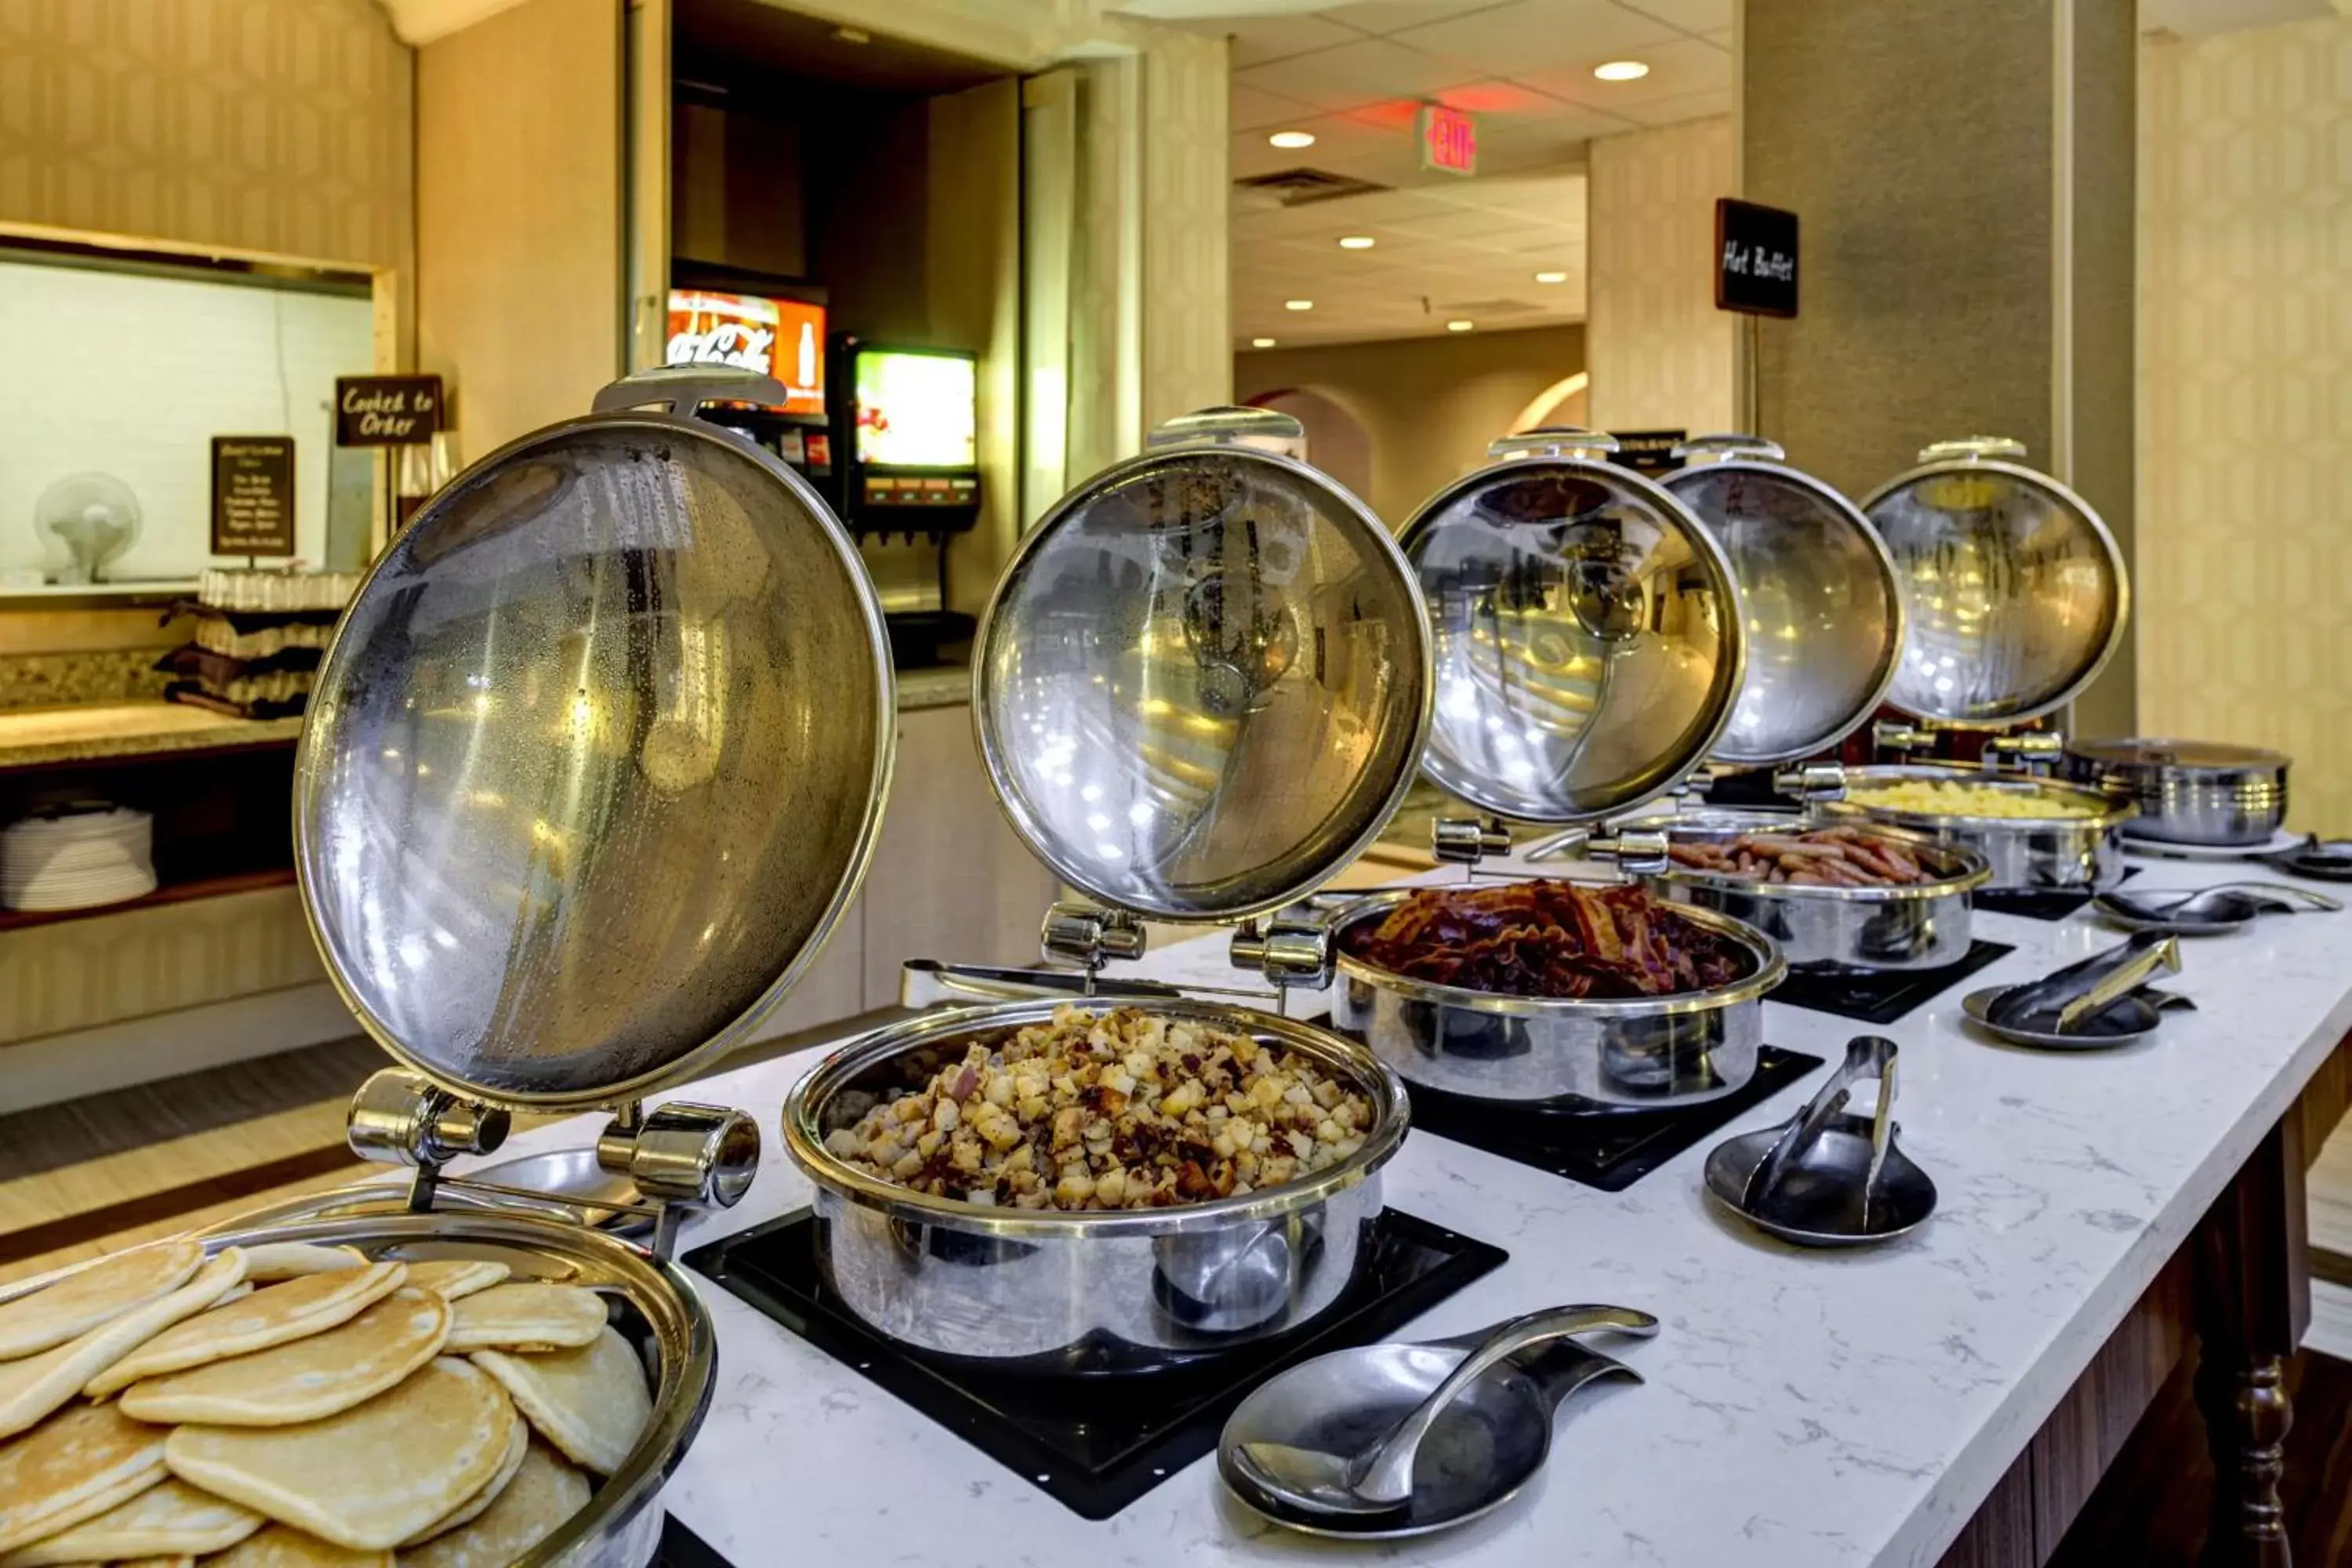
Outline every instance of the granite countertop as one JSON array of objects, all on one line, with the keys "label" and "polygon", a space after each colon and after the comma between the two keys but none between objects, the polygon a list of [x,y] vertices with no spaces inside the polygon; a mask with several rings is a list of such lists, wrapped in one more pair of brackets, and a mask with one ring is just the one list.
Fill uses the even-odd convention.
[{"label": "granite countertop", "polygon": [[299,737],[302,721],[299,717],[267,721],[244,720],[186,704],[160,700],[0,711],[0,769],[290,742]]},{"label": "granite countertop", "polygon": [[[2175,986],[2200,1003],[2142,1045],[2100,1053],[2039,1053],[1995,1046],[1963,1028],[1958,997],[1974,985],[2027,980],[2119,940],[2084,915],[2053,923],[1980,912],[1977,929],[2017,950],[1885,1031],[1903,1047],[1899,1114],[1906,1149],[1940,1185],[1942,1208],[1914,1236],[1865,1252],[1811,1254],[1774,1242],[1710,1211],[1699,1186],[1707,1138],[1620,1194],[1605,1194],[1422,1131],[1412,1134],[1383,1176],[1392,1205],[1507,1247],[1510,1261],[1412,1324],[1411,1337],[1449,1334],[1559,1301],[1611,1300],[1655,1310],[1665,1325],[1657,1339],[1620,1349],[1648,1383],[1584,1396],[1560,1418],[1549,1471],[1516,1503],[1463,1531],[1365,1550],[1384,1563],[1498,1568],[1591,1564],[1934,1564],[2352,1021],[2352,915],[2283,917],[2190,947]],[[719,1288],[702,1292],[719,1328],[720,1370],[708,1420],[662,1503],[739,1568],[804,1560],[1079,1568],[1328,1562],[1329,1549],[1263,1524],[1225,1498],[1204,1458],[1107,1521],[1091,1523]],[[812,1191],[773,1137],[783,1093],[823,1053],[812,1050],[713,1076],[686,1092],[751,1110],[769,1135],[759,1179],[739,1207],[688,1222],[680,1252],[809,1204]],[[1768,1002],[1765,1038],[1832,1059],[1862,1025]],[[1221,936],[1154,952],[1136,969],[1177,983],[1233,985]],[[578,1118],[517,1135],[499,1156],[593,1142],[595,1122]],[[1821,1080],[1816,1071],[1732,1122],[1726,1134],[1785,1120]],[[2166,865],[2165,886],[2200,885],[2243,874],[2233,866]],[[791,1530],[776,1530],[778,1479],[792,1479]]]}]

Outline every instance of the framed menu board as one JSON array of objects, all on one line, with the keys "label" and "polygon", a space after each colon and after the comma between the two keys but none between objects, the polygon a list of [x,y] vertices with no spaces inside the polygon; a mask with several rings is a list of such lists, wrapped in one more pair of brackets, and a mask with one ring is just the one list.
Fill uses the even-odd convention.
[{"label": "framed menu board", "polygon": [[217,555],[289,556],[295,552],[294,439],[288,436],[216,436],[212,438],[211,550]]}]

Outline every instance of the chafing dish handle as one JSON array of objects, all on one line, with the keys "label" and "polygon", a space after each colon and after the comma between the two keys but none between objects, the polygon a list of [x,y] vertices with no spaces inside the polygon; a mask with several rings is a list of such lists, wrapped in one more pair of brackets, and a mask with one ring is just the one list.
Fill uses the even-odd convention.
[{"label": "chafing dish handle", "polygon": [[773,377],[733,367],[703,363],[688,363],[658,367],[634,373],[599,390],[591,405],[595,413],[617,412],[657,405],[680,416],[690,417],[704,405],[718,402],[740,402],[778,408],[787,403],[787,389]]}]

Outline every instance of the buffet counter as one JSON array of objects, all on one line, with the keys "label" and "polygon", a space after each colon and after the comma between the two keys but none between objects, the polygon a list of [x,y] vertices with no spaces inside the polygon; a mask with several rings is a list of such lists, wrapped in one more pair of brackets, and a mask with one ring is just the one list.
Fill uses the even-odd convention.
[{"label": "buffet counter", "polygon": [[[1898,1110],[1905,1146],[1941,1188],[1939,1211],[1912,1237],[1865,1252],[1808,1253],[1767,1239],[1707,1207],[1698,1180],[1709,1137],[1615,1195],[1416,1131],[1385,1174],[1390,1205],[1507,1248],[1510,1260],[1412,1325],[1405,1338],[1454,1333],[1556,1302],[1609,1301],[1653,1310],[1665,1324],[1654,1341],[1611,1348],[1648,1381],[1581,1394],[1559,1418],[1550,1464],[1527,1495],[1482,1523],[1365,1552],[1406,1564],[1935,1564],[1958,1537],[2352,1025],[2346,917],[2273,918],[2234,936],[2189,943],[2174,987],[2197,1001],[2147,1043],[2109,1052],[2043,1053],[1999,1046],[1964,1030],[1958,998],[1975,985],[2027,980],[2119,940],[2084,914],[2051,923],[1983,913],[1978,931],[2017,950],[1884,1032],[1902,1045]],[[720,1339],[719,1377],[707,1424],[664,1498],[669,1510],[740,1568],[823,1558],[933,1563],[1159,1564],[1328,1560],[1331,1548],[1267,1525],[1223,1495],[1210,1461],[1194,1463],[1106,1522],[1090,1522],[743,1303],[705,1283]],[[776,1119],[785,1091],[821,1055],[814,1050],[707,1078],[685,1093],[754,1109],[763,1123],[762,1171],[740,1206],[689,1224],[680,1253],[808,1204],[812,1188],[783,1155]],[[1768,1003],[1767,1041],[1832,1058],[1866,1025]],[[1199,984],[1233,985],[1222,933],[1150,955],[1139,973]],[[519,1135],[498,1157],[593,1140],[594,1123],[581,1118]],[[1816,1070],[1730,1124],[1742,1131],[1787,1118],[1821,1080]],[[2168,888],[2225,880],[2241,868],[2157,864],[2139,879]]]},{"label": "buffet counter", "polygon": [[254,721],[182,703],[145,701],[0,712],[0,770],[269,744],[292,744],[301,733],[300,718]]}]

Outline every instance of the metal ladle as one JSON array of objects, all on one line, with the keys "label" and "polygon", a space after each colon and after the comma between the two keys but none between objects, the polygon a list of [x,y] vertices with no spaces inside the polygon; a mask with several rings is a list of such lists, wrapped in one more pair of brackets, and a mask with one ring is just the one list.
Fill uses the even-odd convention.
[{"label": "metal ladle", "polygon": [[[1268,1500],[1283,1510],[1357,1521],[1397,1514],[1414,1506],[1415,1462],[1448,1409],[1493,1378],[1499,1363],[1544,1342],[1601,1330],[1644,1337],[1655,1334],[1658,1321],[1649,1314],[1621,1307],[1586,1305],[1557,1308],[1516,1318],[1477,1335],[1419,1345],[1371,1345],[1320,1356],[1275,1379],[1251,1395],[1228,1423],[1220,1451],[1221,1468],[1247,1502]],[[1591,1377],[1633,1370],[1587,1352],[1574,1377],[1549,1394],[1551,1403]],[[1488,1479],[1503,1480],[1507,1496],[1540,1460],[1539,1450],[1523,1465],[1487,1464]]]},{"label": "metal ladle", "polygon": [[2094,900],[2103,916],[2130,930],[2163,931],[2181,935],[2218,934],[2240,929],[2263,914],[2340,910],[2344,906],[2338,900],[2289,885],[2271,882],[2241,882],[2217,885],[2200,889],[2112,889]]}]

